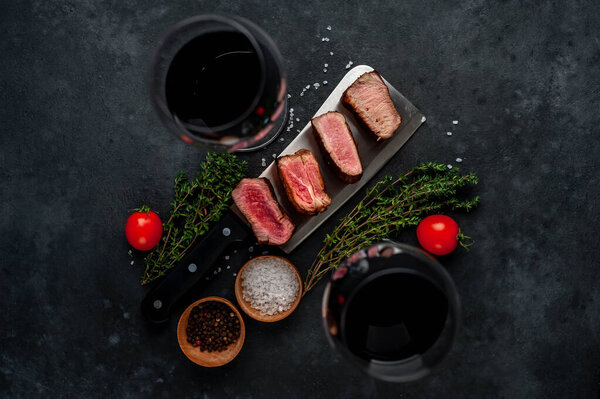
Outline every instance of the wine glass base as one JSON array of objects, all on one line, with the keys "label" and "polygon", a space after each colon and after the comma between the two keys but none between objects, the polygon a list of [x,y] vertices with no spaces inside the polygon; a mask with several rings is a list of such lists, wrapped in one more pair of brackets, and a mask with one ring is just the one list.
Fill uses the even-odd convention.
[{"label": "wine glass base", "polygon": [[281,114],[274,123],[272,130],[272,136],[265,141],[253,146],[247,147],[239,149],[234,152],[249,152],[258,150],[263,148],[273,142],[279,135],[283,131],[286,126],[288,118],[288,104],[287,93],[285,97],[284,109],[282,110]]}]

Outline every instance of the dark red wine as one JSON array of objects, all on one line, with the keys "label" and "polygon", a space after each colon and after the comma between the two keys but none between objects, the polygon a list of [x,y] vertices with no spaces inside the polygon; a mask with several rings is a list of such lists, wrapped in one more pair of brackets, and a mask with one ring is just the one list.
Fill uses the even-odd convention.
[{"label": "dark red wine", "polygon": [[220,126],[235,120],[245,114],[253,104],[260,90],[262,75],[259,58],[248,38],[239,32],[222,31],[204,34],[194,39],[181,48],[172,61],[167,74],[165,91],[168,107],[175,116],[184,122],[192,125],[213,127]]},{"label": "dark red wine", "polygon": [[353,296],[347,306],[346,315],[343,332],[346,343],[351,351],[362,358],[386,361],[399,360],[423,353],[434,344],[445,326],[448,310],[447,300],[441,290],[427,279],[416,274],[399,272],[379,276],[369,282]]}]

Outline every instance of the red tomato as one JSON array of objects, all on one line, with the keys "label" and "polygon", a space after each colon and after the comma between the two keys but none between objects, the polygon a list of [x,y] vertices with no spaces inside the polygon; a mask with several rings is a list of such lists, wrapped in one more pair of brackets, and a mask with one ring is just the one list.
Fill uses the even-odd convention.
[{"label": "red tomato", "polygon": [[131,246],[140,251],[147,251],[155,247],[159,242],[163,233],[161,218],[154,212],[147,210],[148,211],[135,212],[129,216],[126,223],[125,230],[126,237]]},{"label": "red tomato", "polygon": [[418,240],[422,247],[427,251],[436,255],[446,255],[455,250],[459,242],[458,238],[460,232],[457,223],[450,217],[443,215],[431,215],[422,220],[418,226],[416,231]]}]

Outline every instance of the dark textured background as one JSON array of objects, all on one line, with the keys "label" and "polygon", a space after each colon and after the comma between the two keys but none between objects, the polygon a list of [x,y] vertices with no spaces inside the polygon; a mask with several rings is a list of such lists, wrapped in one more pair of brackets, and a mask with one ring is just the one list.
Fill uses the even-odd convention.
[{"label": "dark textured background", "polygon": [[[598,398],[600,387],[600,284],[598,211],[600,151],[600,3],[592,0],[575,2],[395,1],[317,1],[310,3],[273,1],[38,1],[3,1],[0,5],[0,235],[1,239],[0,396],[17,398],[54,397],[245,397],[544,398]],[[454,164],[457,157],[465,159],[461,166],[480,175],[482,204],[472,215],[456,215],[462,229],[477,240],[470,253],[461,250],[443,261],[455,280],[463,300],[464,328],[448,359],[429,378],[403,386],[373,380],[340,359],[328,346],[320,325],[321,284],[288,320],[269,326],[247,320],[247,342],[236,361],[221,369],[203,369],[189,362],[180,352],[175,335],[176,317],[162,329],[153,329],[143,321],[138,305],[146,290],[140,287],[141,259],[130,265],[123,228],[129,210],[143,201],[167,215],[173,178],[179,168],[195,173],[204,154],[174,139],[160,124],[149,103],[146,79],[151,52],[165,29],[182,18],[211,11],[240,14],[256,21],[274,37],[287,61],[293,107],[302,127],[344,74],[347,61],[374,66],[429,117],[427,122],[383,171],[397,173],[427,159]],[[305,271],[325,234],[334,226],[333,219],[302,245],[290,259]],[[233,299],[233,270],[225,270],[199,297],[213,292]],[[260,160],[280,151],[287,144],[278,142],[267,149],[246,156],[253,176],[260,172]],[[298,96],[303,86],[328,79],[330,86]],[[232,265],[236,269],[248,255],[242,250]],[[412,230],[400,239],[415,244]],[[292,132],[282,135],[288,143]]]}]

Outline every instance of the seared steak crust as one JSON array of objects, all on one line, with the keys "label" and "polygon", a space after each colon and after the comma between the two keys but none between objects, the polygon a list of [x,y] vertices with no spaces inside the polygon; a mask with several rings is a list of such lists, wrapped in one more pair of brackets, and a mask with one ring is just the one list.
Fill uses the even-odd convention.
[{"label": "seared steak crust", "polygon": [[401,118],[396,109],[389,93],[389,89],[378,72],[374,71],[363,74],[345,91],[342,97],[342,103],[350,110],[366,129],[373,133],[379,139],[387,139],[391,137],[401,124]]}]

